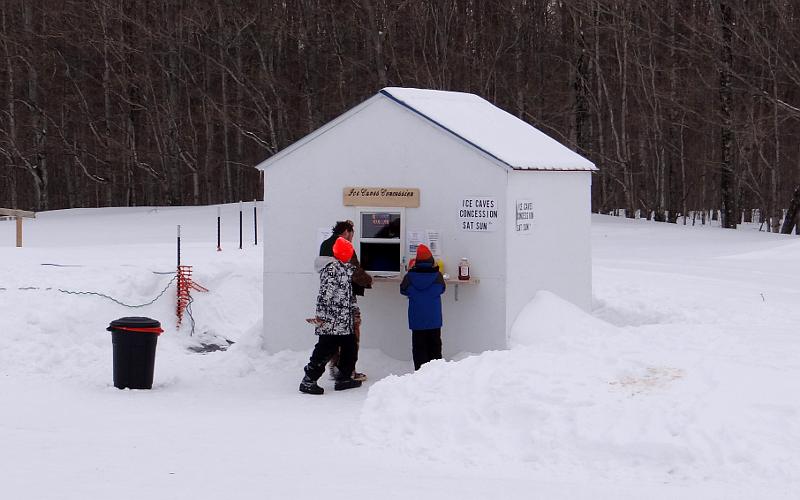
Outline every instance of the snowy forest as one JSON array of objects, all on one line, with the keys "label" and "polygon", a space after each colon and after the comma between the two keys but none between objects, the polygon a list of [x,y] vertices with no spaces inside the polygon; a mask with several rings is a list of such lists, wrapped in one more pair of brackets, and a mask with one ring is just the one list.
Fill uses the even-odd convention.
[{"label": "snowy forest", "polygon": [[755,209],[772,218],[767,228],[777,232],[783,210],[789,207],[800,178],[800,4],[791,0],[429,0],[0,0],[0,207],[39,210],[78,207],[209,204],[261,198],[263,181],[255,165],[388,85],[472,92],[507,110],[591,159],[600,169],[593,181],[593,210],[603,212],[622,208],[671,222],[692,210],[721,210],[723,226],[732,227]]}]

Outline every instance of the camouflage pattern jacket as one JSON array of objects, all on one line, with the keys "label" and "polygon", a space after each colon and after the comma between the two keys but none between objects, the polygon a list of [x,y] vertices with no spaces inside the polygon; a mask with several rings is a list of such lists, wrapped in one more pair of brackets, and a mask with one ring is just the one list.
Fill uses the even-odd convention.
[{"label": "camouflage pattern jacket", "polygon": [[359,313],[352,285],[352,278],[355,268],[352,264],[341,262],[337,260],[331,260],[320,270],[320,286],[316,306],[316,317],[320,322],[315,329],[315,335],[348,335],[354,333],[354,316]]}]

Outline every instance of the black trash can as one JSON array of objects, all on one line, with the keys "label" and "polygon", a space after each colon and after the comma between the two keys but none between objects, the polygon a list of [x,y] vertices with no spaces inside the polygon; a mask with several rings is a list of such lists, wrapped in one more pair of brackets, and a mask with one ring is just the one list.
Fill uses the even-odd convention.
[{"label": "black trash can", "polygon": [[158,337],[163,331],[159,322],[153,319],[144,317],[126,317],[112,321],[107,329],[112,333],[113,355],[113,374],[114,386],[120,389],[128,388],[133,389],[151,389],[153,383],[155,354]]}]

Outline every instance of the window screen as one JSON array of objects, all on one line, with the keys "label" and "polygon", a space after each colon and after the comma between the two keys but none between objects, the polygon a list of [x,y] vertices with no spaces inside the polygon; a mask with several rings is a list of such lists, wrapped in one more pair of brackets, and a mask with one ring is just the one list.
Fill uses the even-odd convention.
[{"label": "window screen", "polygon": [[363,212],[361,215],[361,239],[371,238],[380,239],[400,239],[401,221],[401,217],[399,213],[383,212]]}]

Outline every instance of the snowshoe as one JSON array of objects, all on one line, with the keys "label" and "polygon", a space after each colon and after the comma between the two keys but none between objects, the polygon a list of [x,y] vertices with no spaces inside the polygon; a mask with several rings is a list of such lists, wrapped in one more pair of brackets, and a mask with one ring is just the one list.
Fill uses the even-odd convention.
[{"label": "snowshoe", "polygon": [[357,381],[361,381],[362,382],[367,380],[367,378],[366,374],[359,372],[354,372],[352,376],[352,379]]},{"label": "snowshoe", "polygon": [[324,389],[318,385],[316,381],[313,380],[306,375],[301,382],[299,387],[299,391],[303,393],[316,395],[320,395],[324,393]]},{"label": "snowshoe", "polygon": [[344,380],[340,380],[335,382],[334,391],[338,391],[344,390],[361,387],[362,383],[361,381],[350,379],[346,379]]}]

